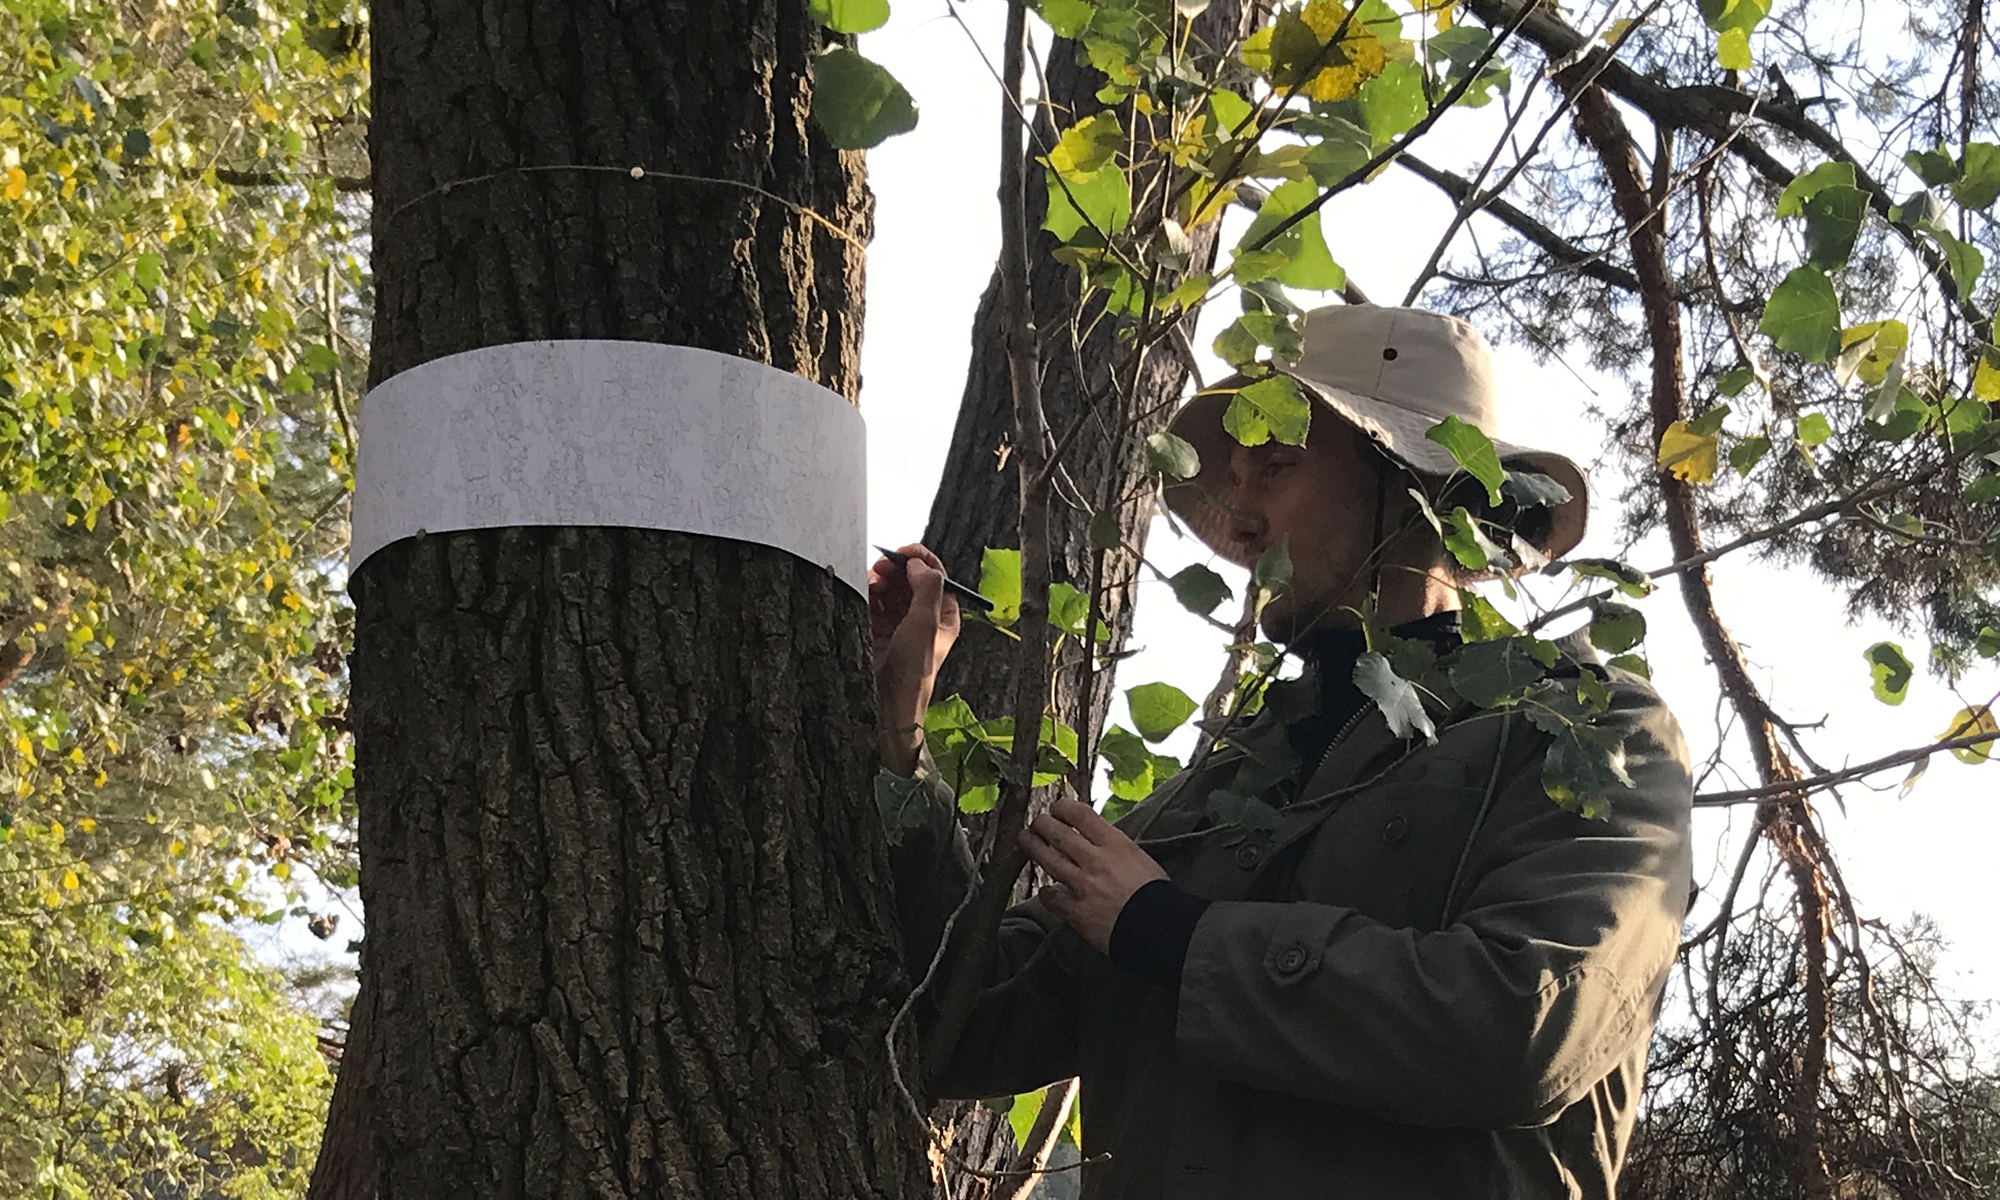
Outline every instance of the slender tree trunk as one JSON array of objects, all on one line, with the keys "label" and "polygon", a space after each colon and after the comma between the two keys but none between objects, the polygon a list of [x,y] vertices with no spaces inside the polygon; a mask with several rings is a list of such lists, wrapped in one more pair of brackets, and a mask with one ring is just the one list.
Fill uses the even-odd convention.
[{"label": "slender tree trunk", "polygon": [[[1133,377],[1128,348],[1117,341],[1108,320],[1077,346],[1071,328],[1089,328],[1091,313],[1079,313],[1076,271],[1052,257],[1060,242],[1037,227],[1030,242],[1030,300],[1041,343],[1043,410],[1058,437],[1080,419],[1086,421],[1062,456],[1068,478],[1092,508],[1127,495],[1145,473],[1144,439],[1164,426],[1189,377],[1186,359],[1168,349],[1155,350]],[[971,355],[957,421],[923,539],[955,573],[975,578],[984,548],[1016,546],[1019,485],[1012,446],[1014,406],[997,267],[974,317]],[[1008,713],[1014,694],[1014,643],[982,625],[968,623],[962,643],[941,671],[936,696],[962,695],[982,718]],[[1110,632],[1109,651],[1122,649],[1132,628],[1136,579],[1155,507],[1148,496],[1121,503],[1117,518],[1123,547],[1105,555],[1103,621]],[[1057,40],[1048,58],[1045,102],[1037,107],[1041,146],[1052,145],[1059,129],[1104,108],[1095,95],[1105,82],[1072,42]],[[1005,1118],[979,1105],[946,1103],[933,1116],[953,1128],[953,1151],[965,1163],[985,1171],[1001,1171],[1015,1160],[1014,1140]],[[1087,514],[1073,513],[1052,523],[1052,577],[1087,591],[1092,577]],[[1089,727],[1101,732],[1113,693],[1113,672],[1094,671],[1086,698],[1075,661],[1061,665],[1052,685],[1059,712],[1090,712]],[[1216,0],[1196,22],[1194,45],[1220,46],[1248,33],[1271,7],[1265,0]],[[1029,147],[1027,212],[1035,225],[1048,206],[1040,149]],[[986,1178],[959,1170],[948,1181],[956,1200],[978,1200],[989,1190]],[[1206,270],[1214,258],[1216,222],[1195,231],[1193,271]],[[1052,1182],[1055,1194],[1074,1192],[1074,1175]]]},{"label": "slender tree trunk", "polygon": [[[905,988],[872,795],[873,711],[861,598],[825,571],[769,547],[660,531],[543,526],[436,534],[386,547],[358,570],[352,689],[367,935],[360,997],[314,1197],[902,1198],[929,1193],[921,1130],[893,1090],[882,1036]],[[624,4],[592,0],[385,0],[374,7],[375,382],[451,352],[531,339],[610,338],[690,345],[775,365],[852,397],[856,388],[867,199],[859,157],[831,151],[810,121],[808,63],[823,41],[799,0]],[[733,181],[750,187],[661,178],[666,171]]]}]

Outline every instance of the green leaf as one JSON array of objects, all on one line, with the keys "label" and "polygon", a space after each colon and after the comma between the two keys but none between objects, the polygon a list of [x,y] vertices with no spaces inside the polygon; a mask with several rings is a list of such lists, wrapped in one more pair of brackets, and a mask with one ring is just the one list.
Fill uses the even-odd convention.
[{"label": "green leaf", "polygon": [[1501,488],[1506,476],[1491,440],[1484,432],[1462,420],[1454,413],[1426,431],[1426,439],[1445,447],[1463,470],[1487,488],[1490,503],[1497,506],[1502,502]]},{"label": "green leaf", "polygon": [[1289,586],[1293,573],[1293,565],[1288,548],[1288,539],[1281,537],[1262,552],[1252,570],[1252,579],[1255,586],[1266,591],[1281,591]]},{"label": "green leaf", "polygon": [[140,287],[149,291],[163,286],[163,260],[159,254],[150,252],[139,255],[135,263],[134,278]]},{"label": "green leaf", "polygon": [[1270,833],[1279,828],[1282,819],[1278,811],[1267,802],[1257,797],[1226,789],[1218,789],[1210,795],[1206,809],[1218,825],[1240,829],[1247,833]]},{"label": "green leaf", "polygon": [[886,836],[891,844],[900,844],[905,833],[923,826],[929,809],[926,792],[921,781],[883,770],[876,773],[875,796]]},{"label": "green leaf", "polygon": [[1063,582],[1050,584],[1048,605],[1050,626],[1072,636],[1080,638],[1086,636],[1085,626],[1088,620],[1089,608],[1089,596],[1070,584]]},{"label": "green leaf", "polygon": [[1361,86],[1359,94],[1359,108],[1364,124],[1377,147],[1384,146],[1413,127],[1426,115],[1428,108],[1424,91],[1424,69],[1413,60],[1388,61],[1381,73]]},{"label": "green leaf", "polygon": [[1975,649],[1980,657],[1990,659],[2000,656],[2000,631],[1988,626],[1981,629],[1975,639]]},{"label": "green leaf", "polygon": [[[1316,212],[1260,249],[1284,255],[1285,265],[1272,276],[1287,286],[1310,290],[1337,290],[1345,286],[1345,272],[1332,258],[1321,227],[1321,215]],[[1283,184],[1271,192],[1239,243],[1239,250],[1254,247],[1269,231],[1313,202],[1319,193],[1317,184],[1311,179],[1300,179]]]},{"label": "green leaf", "polygon": [[1461,601],[1460,620],[1462,636],[1467,643],[1481,643],[1513,636],[1519,633],[1519,629],[1505,617],[1484,597],[1469,588],[1460,588],[1459,593]]},{"label": "green leaf", "polygon": [[1718,379],[1717,388],[1719,395],[1726,397],[1735,397],[1756,380],[1755,370],[1747,366],[1740,366],[1727,371]]},{"label": "green leaf", "polygon": [[1795,177],[1782,192],[1776,205],[1776,215],[1781,218],[1800,216],[1804,214],[1804,202],[1823,190],[1838,187],[1852,189],[1857,186],[1857,177],[1853,165],[1842,162],[1828,162]]},{"label": "green leaf", "polygon": [[1769,298],[1758,331],[1773,339],[1779,349],[1793,352],[1813,362],[1827,362],[1837,348],[1841,317],[1838,300],[1828,276],[1816,267],[1802,266],[1791,271]]},{"label": "green leaf", "polygon": [[1119,232],[1129,225],[1131,217],[1131,196],[1129,180],[1121,169],[1111,165],[1085,176],[1065,181],[1052,169],[1045,171],[1049,208],[1043,225],[1061,241],[1071,242],[1081,230],[1090,229],[1101,236]]},{"label": "green leaf", "polygon": [[1090,549],[1094,552],[1115,550],[1122,544],[1123,538],[1119,509],[1115,506],[1094,512],[1088,530]]},{"label": "green leaf", "polygon": [[2000,474],[1983,474],[1973,479],[1964,489],[1962,495],[1963,501],[1969,505],[1984,504],[2000,498]]},{"label": "green leaf", "polygon": [[1908,151],[1902,159],[1928,187],[1941,187],[1955,182],[1960,177],[1960,167],[1948,151],[1941,149],[1929,151]]},{"label": "green leaf", "polygon": [[1796,426],[1796,435],[1800,443],[1808,447],[1820,446],[1832,437],[1831,426],[1824,414],[1817,412],[1805,414],[1798,418]]},{"label": "green leaf", "polygon": [[1146,440],[1145,447],[1147,460],[1151,469],[1171,478],[1192,480],[1200,471],[1199,453],[1192,444],[1172,432],[1163,430],[1150,435]]},{"label": "green leaf", "polygon": [[1021,554],[1019,550],[988,548],[983,551],[978,591],[995,606],[987,618],[997,625],[1008,626],[1019,619],[1023,591]]},{"label": "green leaf", "polygon": [[1177,599],[1186,609],[1199,615],[1208,615],[1233,594],[1232,589],[1221,576],[1209,568],[1200,564],[1193,564],[1174,574],[1167,580]]},{"label": "green leaf", "polygon": [[1443,542],[1458,562],[1470,571],[1485,571],[1495,558],[1505,557],[1503,553],[1479,527],[1466,508],[1459,506],[1444,518]]},{"label": "green leaf", "polygon": [[1374,143],[1368,132],[1353,123],[1336,116],[1321,115],[1313,119],[1308,130],[1319,139],[1308,146],[1302,160],[1313,182],[1323,188],[1335,186],[1366,165],[1374,151]]},{"label": "green leaf", "polygon": [[1891,706],[1900,705],[1904,700],[1913,675],[1913,666],[1899,645],[1884,640],[1871,646],[1864,653],[1864,660],[1869,664],[1874,695],[1880,701]]},{"label": "green leaf", "polygon": [[1122,800],[1135,801],[1144,799],[1158,784],[1156,766],[1161,757],[1151,753],[1143,739],[1123,727],[1113,725],[1098,739],[1098,754],[1108,763],[1108,780],[1112,795]]},{"label": "green leaf", "polygon": [[1544,675],[1544,666],[1531,655],[1530,637],[1515,636],[1497,640],[1467,643],[1460,650],[1458,660],[1450,670],[1450,681],[1462,698],[1481,707],[1493,707],[1518,697],[1524,689]]},{"label": "green leaf", "polygon": [[1104,112],[1089,116],[1063,130],[1056,145],[1045,160],[1047,166],[1056,171],[1062,179],[1073,183],[1114,164],[1116,153],[1123,143],[1125,136],[1115,113]]},{"label": "green leaf", "polygon": [[1354,669],[1353,679],[1360,690],[1380,707],[1394,736],[1407,739],[1412,733],[1421,733],[1432,745],[1437,741],[1435,726],[1423,707],[1419,693],[1411,682],[1397,675],[1382,654],[1371,651],[1361,655]]},{"label": "green leaf", "polygon": [[1903,321],[1891,319],[1864,323],[1843,330],[1840,336],[1841,351],[1835,365],[1837,381],[1844,387],[1859,379],[1866,384],[1879,385],[1885,381],[1893,365],[1907,347],[1909,332]]},{"label": "green leaf", "polygon": [[1959,241],[1954,235],[1935,224],[1923,227],[1923,232],[1934,241],[1945,258],[1952,278],[1962,294],[1970,295],[1984,269],[1984,254],[1973,244]]},{"label": "green leaf", "polygon": [[1866,194],[1856,187],[1834,186],[1819,190],[1805,201],[1803,207],[1806,220],[1805,244],[1809,263],[1830,271],[1842,268],[1849,258],[1866,214],[1868,202]]},{"label": "green leaf", "polygon": [[1616,788],[1631,788],[1634,784],[1628,772],[1622,736],[1614,729],[1586,724],[1573,724],[1556,733],[1543,761],[1543,790],[1561,807],[1590,819],[1600,819],[1607,815]]},{"label": "green leaf", "polygon": [[1096,5],[1087,0],[1039,0],[1037,7],[1043,18],[1058,37],[1073,40],[1079,38],[1090,23],[1097,10]]},{"label": "green leaf", "polygon": [[1983,209],[1991,206],[2000,195],[2000,145],[1974,141],[1969,146],[1963,161],[1960,177],[1950,185],[1953,197],[1961,205],[1970,209]]},{"label": "green leaf", "polygon": [[1601,578],[1614,582],[1620,592],[1635,598],[1642,598],[1652,592],[1655,586],[1647,572],[1616,560],[1601,558],[1578,558],[1570,561],[1568,565],[1577,576]]},{"label": "green leaf", "polygon": [[1608,665],[1618,668],[1647,679],[1651,679],[1649,663],[1641,656],[1634,654],[1621,654],[1608,659]]},{"label": "green leaf", "polygon": [[1730,29],[1719,34],[1716,51],[1717,64],[1724,70],[1742,72],[1751,70],[1754,64],[1749,47],[1749,31],[1742,29]]},{"label": "green leaf", "polygon": [[1712,31],[1720,33],[1737,30],[1747,33],[1763,20],[1770,10],[1770,0],[1700,0],[1700,8],[1704,19]]},{"label": "green leaf", "polygon": [[1126,694],[1130,714],[1140,736],[1151,743],[1165,740],[1198,709],[1197,703],[1178,688],[1163,682],[1154,682],[1127,689]]},{"label": "green leaf", "polygon": [[1771,443],[1768,437],[1761,435],[1756,435],[1739,440],[1730,450],[1728,456],[1732,467],[1741,475],[1747,476],[1755,466],[1769,451]]},{"label": "green leaf", "polygon": [[848,34],[866,33],[879,28],[887,21],[890,11],[888,0],[807,0],[808,11],[815,21],[837,33]]},{"label": "green leaf", "polygon": [[1593,605],[1593,618],[1589,628],[1589,637],[1594,647],[1609,654],[1617,654],[1630,650],[1644,639],[1647,627],[1645,617],[1639,610],[1614,601],[1604,600]]},{"label": "green leaf", "polygon": [[835,147],[841,149],[866,149],[914,128],[918,121],[917,107],[907,91],[887,70],[848,47],[836,46],[823,53],[814,63],[813,113]]},{"label": "green leaf", "polygon": [[1310,405],[1290,376],[1274,374],[1240,388],[1232,397],[1222,419],[1225,430],[1244,446],[1256,446],[1274,438],[1282,443],[1298,446],[1305,443],[1311,416]]}]

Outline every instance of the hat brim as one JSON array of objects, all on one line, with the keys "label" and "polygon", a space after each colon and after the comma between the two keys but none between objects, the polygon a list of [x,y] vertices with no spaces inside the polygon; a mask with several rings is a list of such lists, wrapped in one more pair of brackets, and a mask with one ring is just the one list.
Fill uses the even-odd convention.
[{"label": "hat brim", "polygon": [[[1202,391],[1180,408],[1170,422],[1168,430],[1192,444],[1202,465],[1193,479],[1169,484],[1164,493],[1168,509],[1210,547],[1233,561],[1228,535],[1228,513],[1212,499],[1226,475],[1234,438],[1224,429],[1222,418],[1236,388],[1250,381],[1238,376]],[[1317,411],[1331,414],[1371,438],[1382,451],[1417,474],[1443,479],[1461,471],[1450,450],[1424,436],[1441,419],[1292,375]],[[1503,465],[1548,476],[1570,493],[1567,501],[1550,507],[1551,525],[1538,550],[1552,559],[1562,557],[1582,541],[1587,525],[1588,487],[1586,472],[1566,456],[1495,439],[1493,445]]]}]

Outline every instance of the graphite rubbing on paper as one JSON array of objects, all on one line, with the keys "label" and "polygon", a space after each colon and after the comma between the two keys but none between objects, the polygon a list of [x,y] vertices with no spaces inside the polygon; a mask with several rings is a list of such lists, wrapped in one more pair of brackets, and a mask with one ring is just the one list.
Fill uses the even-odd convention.
[{"label": "graphite rubbing on paper", "polygon": [[855,406],[829,390],[767,365],[695,348],[610,340],[516,342],[452,355],[400,373],[369,392],[362,406],[349,572],[384,545],[423,532],[530,525],[596,525],[674,530],[772,545],[829,570],[865,595],[865,434]]}]

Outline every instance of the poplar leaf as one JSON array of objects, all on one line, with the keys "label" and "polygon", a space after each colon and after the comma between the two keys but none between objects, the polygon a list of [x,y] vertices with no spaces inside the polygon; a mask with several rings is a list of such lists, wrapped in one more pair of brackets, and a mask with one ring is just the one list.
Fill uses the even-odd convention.
[{"label": "poplar leaf", "polygon": [[1758,331],[1773,339],[1779,349],[1794,352],[1812,362],[1827,362],[1837,344],[1840,321],[1839,304],[1830,280],[1824,272],[1814,266],[1801,266],[1790,272],[1769,298]]},{"label": "poplar leaf", "polygon": [[820,56],[814,63],[813,114],[827,134],[831,144],[840,149],[866,149],[877,145],[892,136],[912,130],[918,123],[918,110],[908,91],[887,70],[848,47],[837,45]]},{"label": "poplar leaf", "polygon": [[1694,432],[1686,421],[1675,421],[1663,434],[1657,454],[1658,465],[1682,481],[1698,484],[1712,483],[1718,464],[1719,441],[1715,435]]},{"label": "poplar leaf", "polygon": [[1506,476],[1490,438],[1481,430],[1465,422],[1454,414],[1426,431],[1425,438],[1446,448],[1460,467],[1486,487],[1490,503],[1497,506],[1502,502],[1501,488]]},{"label": "poplar leaf", "polygon": [[1885,641],[1870,646],[1864,653],[1864,660],[1869,664],[1874,695],[1882,703],[1893,706],[1900,705],[1907,696],[1907,691],[1913,675],[1913,666],[1899,645]]},{"label": "poplar leaf", "polygon": [[1398,737],[1406,737],[1419,732],[1433,745],[1437,740],[1434,724],[1424,709],[1417,689],[1410,681],[1397,675],[1383,655],[1372,651],[1362,655],[1355,665],[1353,680],[1362,692],[1376,702],[1383,712],[1392,733]]},{"label": "poplar leaf", "polygon": [[1291,377],[1274,374],[1240,388],[1232,397],[1223,417],[1224,429],[1242,445],[1256,446],[1274,438],[1281,443],[1298,446],[1305,443],[1311,415],[1309,403]]},{"label": "poplar leaf", "polygon": [[1140,736],[1150,742],[1158,742],[1169,736],[1197,710],[1198,704],[1178,688],[1163,682],[1155,682],[1136,686],[1126,691],[1129,712]]},{"label": "poplar leaf", "polygon": [[[1943,741],[1978,735],[2000,738],[2000,723],[1987,705],[1976,705],[1960,710],[1954,717],[1951,724],[1938,740]],[[1993,749],[1993,743],[1989,741],[1951,750],[1952,754],[1961,761],[1971,765],[1977,765],[1988,761]]]}]

